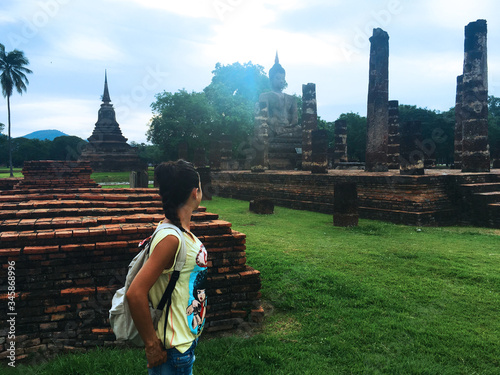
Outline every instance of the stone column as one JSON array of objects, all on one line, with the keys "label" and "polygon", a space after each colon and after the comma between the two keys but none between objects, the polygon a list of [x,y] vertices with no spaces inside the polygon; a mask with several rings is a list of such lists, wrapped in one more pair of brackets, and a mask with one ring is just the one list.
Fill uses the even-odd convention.
[{"label": "stone column", "polygon": [[342,119],[335,121],[334,136],[334,143],[335,147],[334,152],[334,167],[340,163],[344,163],[348,161],[347,152],[347,121]]},{"label": "stone column", "polygon": [[359,220],[357,194],[357,187],[355,183],[336,183],[334,186],[334,211],[333,218],[334,226],[344,227],[357,226]]},{"label": "stone column", "polygon": [[259,102],[256,116],[255,117],[255,135],[252,142],[253,156],[252,166],[251,168],[252,172],[263,172],[269,168],[269,159],[268,155],[269,151],[269,143],[267,119],[268,117],[268,108],[261,102]]},{"label": "stone column", "polygon": [[463,90],[463,75],[459,75],[461,76],[457,76],[456,94],[455,109],[455,119],[454,142],[454,169],[462,169],[462,152],[463,130],[463,116],[462,112]]},{"label": "stone column", "polygon": [[389,37],[387,33],[379,28],[373,29],[373,35],[370,39],[371,45],[370,49],[369,80],[367,119],[366,165],[365,170],[371,172],[384,172],[388,170],[387,159],[388,135],[388,73],[389,51]]},{"label": "stone column", "polygon": [[399,112],[399,104],[398,100],[390,100],[388,106],[388,169],[399,169],[400,145],[400,135]]},{"label": "stone column", "polygon": [[149,184],[149,176],[147,171],[131,171],[129,175],[129,182],[130,188],[148,188]]},{"label": "stone column", "polygon": [[221,168],[221,141],[213,141],[210,143],[209,160],[209,164],[212,171],[219,171]]},{"label": "stone column", "polygon": [[326,130],[315,130],[311,132],[312,144],[312,154],[311,173],[327,173],[328,167],[328,138]]},{"label": "stone column", "polygon": [[487,54],[487,26],[485,20],[477,20],[479,21],[469,23],[465,28],[463,87],[462,118],[463,127],[462,172],[490,172],[490,158],[488,140],[488,87]]},{"label": "stone column", "polygon": [[220,147],[221,147],[220,151],[221,157],[221,168],[222,170],[226,170],[230,169],[230,165],[233,160],[233,151],[232,149],[233,145],[232,141],[229,136],[225,135],[226,136],[223,136],[220,142]]},{"label": "stone column", "polygon": [[302,85],[302,90],[303,94],[302,99],[303,106],[302,107],[302,126],[303,130],[302,137],[302,170],[311,170],[312,166],[312,131],[317,130],[317,110],[316,91],[316,87],[314,83],[309,83],[306,85]]},{"label": "stone column", "polygon": [[403,124],[401,128],[400,164],[400,175],[424,175],[424,153],[416,145],[422,143],[422,127],[420,121],[410,121]]},{"label": "stone column", "polygon": [[207,167],[206,152],[205,148],[200,148],[202,147],[195,149],[194,160],[193,164],[194,164],[196,168],[203,167]]}]

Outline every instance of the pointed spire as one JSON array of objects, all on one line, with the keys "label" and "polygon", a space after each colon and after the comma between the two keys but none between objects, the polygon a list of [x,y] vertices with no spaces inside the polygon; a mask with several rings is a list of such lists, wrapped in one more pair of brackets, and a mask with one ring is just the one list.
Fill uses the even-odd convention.
[{"label": "pointed spire", "polygon": [[102,97],[102,101],[105,103],[110,103],[111,101],[108,89],[107,78],[107,70],[105,70],[105,77],[104,92]]},{"label": "pointed spire", "polygon": [[275,64],[279,64],[279,61],[278,52],[276,49]]}]

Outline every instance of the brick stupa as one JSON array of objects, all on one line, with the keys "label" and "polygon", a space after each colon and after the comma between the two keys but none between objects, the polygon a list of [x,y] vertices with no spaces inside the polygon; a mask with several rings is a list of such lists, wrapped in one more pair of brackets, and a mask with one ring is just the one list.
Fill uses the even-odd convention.
[{"label": "brick stupa", "polygon": [[139,171],[148,169],[146,164],[139,159],[136,149],[126,143],[127,139],[123,136],[116,118],[115,112],[110,98],[107,81],[107,74],[105,74],[104,92],[102,98],[102,103],[98,113],[98,120],[95,125],[94,131],[88,139],[89,143],[80,156],[80,160],[90,162],[91,167],[94,172],[105,171]]}]

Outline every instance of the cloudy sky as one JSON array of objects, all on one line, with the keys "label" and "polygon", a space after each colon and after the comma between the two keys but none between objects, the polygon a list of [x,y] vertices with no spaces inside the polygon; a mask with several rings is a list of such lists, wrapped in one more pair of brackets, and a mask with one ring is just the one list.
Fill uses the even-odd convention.
[{"label": "cloudy sky", "polygon": [[[11,99],[12,111],[12,134],[15,138],[37,130],[55,129],[84,138],[90,137],[95,124],[103,90],[104,73],[107,68],[110,95],[123,133],[130,141],[144,142],[155,94],[164,91],[175,92],[181,89],[200,91],[209,84],[216,63],[251,62],[265,67],[266,73],[273,64],[276,50],[287,73],[288,93],[301,95],[302,84],[313,82],[317,85],[318,114],[325,120],[335,121],[341,113],[354,112],[365,116],[368,85],[369,39],[374,27],[380,27],[390,33],[389,97],[402,103],[444,111],[454,106],[456,76],[462,73],[464,28],[470,22],[485,18],[488,23],[489,95],[500,96],[500,2],[492,0],[166,0],[2,0],[0,4],[0,41],[8,51],[18,48],[29,58],[32,74],[27,92],[21,96],[16,93]],[[0,107],[0,122],[7,123],[6,100]]]}]

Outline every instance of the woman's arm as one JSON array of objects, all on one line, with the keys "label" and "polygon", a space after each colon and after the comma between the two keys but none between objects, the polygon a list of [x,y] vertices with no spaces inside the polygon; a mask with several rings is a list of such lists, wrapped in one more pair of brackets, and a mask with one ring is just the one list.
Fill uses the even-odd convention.
[{"label": "woman's arm", "polygon": [[149,309],[148,295],[149,291],[163,271],[173,266],[177,249],[179,244],[179,239],[173,235],[168,235],[157,244],[149,259],[144,265],[134,279],[127,292],[126,296],[134,323],[141,337],[145,344],[146,354],[148,361],[148,368],[155,367],[166,361],[166,352],[163,347],[155,332]]}]

